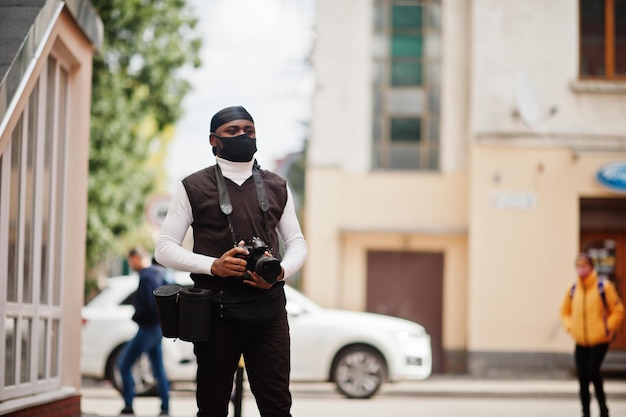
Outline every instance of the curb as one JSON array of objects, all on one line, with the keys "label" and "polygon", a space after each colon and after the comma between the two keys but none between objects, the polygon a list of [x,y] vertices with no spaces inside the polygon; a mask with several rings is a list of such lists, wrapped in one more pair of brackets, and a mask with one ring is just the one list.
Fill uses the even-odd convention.
[{"label": "curb", "polygon": [[[526,398],[533,399],[552,398],[567,399],[578,398],[579,387],[576,379],[551,380],[501,379],[444,378],[434,378],[407,385],[401,383],[396,385],[392,384],[381,391],[380,395],[391,396],[448,397],[471,398]],[[605,379],[604,388],[607,398],[617,400],[626,400],[626,379]]]}]

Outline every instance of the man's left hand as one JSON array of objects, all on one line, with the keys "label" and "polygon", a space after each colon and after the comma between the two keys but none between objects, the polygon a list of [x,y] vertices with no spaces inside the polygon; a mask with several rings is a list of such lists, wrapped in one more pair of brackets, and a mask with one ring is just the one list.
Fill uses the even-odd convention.
[{"label": "man's left hand", "polygon": [[268,283],[259,275],[255,272],[253,272],[248,270],[247,269],[246,274],[249,279],[244,279],[244,281],[243,282],[254,287],[262,289],[268,289],[272,287],[273,285]]}]

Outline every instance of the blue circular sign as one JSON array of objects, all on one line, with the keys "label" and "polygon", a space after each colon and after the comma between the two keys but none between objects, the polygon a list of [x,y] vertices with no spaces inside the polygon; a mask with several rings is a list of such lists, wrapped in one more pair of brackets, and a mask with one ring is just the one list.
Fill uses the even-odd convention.
[{"label": "blue circular sign", "polygon": [[626,161],[622,161],[620,162],[610,163],[601,167],[596,175],[596,179],[600,185],[612,191],[626,194]]}]

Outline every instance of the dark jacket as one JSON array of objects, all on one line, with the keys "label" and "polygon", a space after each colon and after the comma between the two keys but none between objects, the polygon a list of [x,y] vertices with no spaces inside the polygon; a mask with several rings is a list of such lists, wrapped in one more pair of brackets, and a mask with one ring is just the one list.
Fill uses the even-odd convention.
[{"label": "dark jacket", "polygon": [[158,325],[159,321],[155,298],[153,294],[153,290],[160,286],[165,284],[163,269],[157,266],[151,266],[143,269],[139,273],[139,283],[133,303],[135,308],[135,312],[132,318],[139,326],[151,326]]}]

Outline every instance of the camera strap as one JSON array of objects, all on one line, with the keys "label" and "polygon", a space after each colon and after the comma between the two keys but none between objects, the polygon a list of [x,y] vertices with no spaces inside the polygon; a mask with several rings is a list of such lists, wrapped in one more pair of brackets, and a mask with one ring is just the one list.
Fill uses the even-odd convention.
[{"label": "camera strap", "polygon": [[[252,174],[255,185],[258,203],[263,215],[265,227],[267,235],[267,243],[271,245],[271,235],[267,213],[269,209],[269,205],[265,183],[262,177],[258,164],[255,159],[252,170]],[[234,211],[221,169],[217,163],[216,165],[216,176],[220,209],[226,215],[228,222],[230,231],[234,242],[234,246],[237,246],[237,238],[233,228],[230,215]],[[270,245],[270,250],[273,251],[273,249]]]}]

